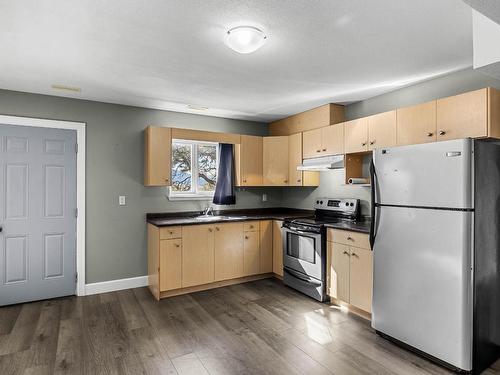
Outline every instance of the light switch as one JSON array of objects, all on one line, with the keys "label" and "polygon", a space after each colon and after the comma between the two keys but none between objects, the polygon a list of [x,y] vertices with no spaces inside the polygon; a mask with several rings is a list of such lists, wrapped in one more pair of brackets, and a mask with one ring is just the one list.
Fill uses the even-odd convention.
[{"label": "light switch", "polygon": [[119,205],[122,206],[126,205],[126,196],[119,196]]}]

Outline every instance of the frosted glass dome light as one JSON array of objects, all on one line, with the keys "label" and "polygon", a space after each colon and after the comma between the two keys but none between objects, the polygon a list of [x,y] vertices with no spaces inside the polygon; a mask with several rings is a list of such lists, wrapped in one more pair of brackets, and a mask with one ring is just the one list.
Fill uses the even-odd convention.
[{"label": "frosted glass dome light", "polygon": [[227,31],[225,42],[228,47],[237,52],[242,54],[246,54],[251,53],[263,46],[267,38],[263,31],[255,27],[251,26],[239,26],[231,29]]}]

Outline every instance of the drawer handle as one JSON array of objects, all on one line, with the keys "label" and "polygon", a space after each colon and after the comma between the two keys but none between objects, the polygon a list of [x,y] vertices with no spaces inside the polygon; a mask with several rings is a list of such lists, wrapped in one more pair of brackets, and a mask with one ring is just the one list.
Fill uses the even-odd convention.
[{"label": "drawer handle", "polygon": [[343,254],[350,256],[349,252],[345,251],[343,251]]},{"label": "drawer handle", "polygon": [[370,145],[371,145],[375,144],[375,140],[371,141],[370,140]]},{"label": "drawer handle", "polygon": [[360,145],[365,146],[366,146],[366,144],[368,143],[364,142]]},{"label": "drawer handle", "polygon": [[246,177],[245,179],[244,177],[243,182],[246,183],[247,181]]},{"label": "drawer handle", "polygon": [[214,228],[217,230],[215,231],[219,231],[220,230],[219,227]]},{"label": "drawer handle", "polygon": [[327,151],[327,149],[325,148],[323,148],[322,151]]},{"label": "drawer handle", "polygon": [[315,151],[319,153],[320,151],[321,153],[321,149],[319,149]]},{"label": "drawer handle", "polygon": [[440,136],[442,136],[446,134],[447,133],[443,130],[440,130],[439,133]]},{"label": "drawer handle", "polygon": [[209,233],[210,232],[213,232],[213,229],[212,228],[208,228]]},{"label": "drawer handle", "polygon": [[170,233],[168,234],[173,235],[173,232],[171,231],[168,232]]},{"label": "drawer handle", "polygon": [[356,253],[352,252],[351,255],[355,257],[359,257],[358,256]]},{"label": "drawer handle", "polygon": [[353,241],[355,240],[351,237],[349,236],[348,235],[347,240],[352,241]]},{"label": "drawer handle", "polygon": [[248,240],[250,238],[247,236],[245,236],[245,239]]},{"label": "drawer handle", "polygon": [[301,179],[297,179],[297,182],[301,182]]},{"label": "drawer handle", "polygon": [[432,132],[428,132],[427,135],[428,137],[432,137],[434,134]]}]

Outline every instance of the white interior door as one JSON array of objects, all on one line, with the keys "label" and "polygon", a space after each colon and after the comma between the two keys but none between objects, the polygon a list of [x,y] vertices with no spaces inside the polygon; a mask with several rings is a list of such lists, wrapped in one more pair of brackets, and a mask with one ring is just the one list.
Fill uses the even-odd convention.
[{"label": "white interior door", "polygon": [[393,207],[382,207],[377,209],[377,233],[374,246],[374,285],[372,311],[372,327],[382,332],[459,368],[470,371],[472,348],[472,238],[473,212]]},{"label": "white interior door", "polygon": [[0,305],[10,304],[75,294],[76,286],[76,148],[76,130],[66,130],[4,125],[0,124],[0,225],[2,229],[0,233]]},{"label": "white interior door", "polygon": [[456,140],[382,149],[375,149],[374,154],[374,163],[377,175],[376,184],[377,191],[376,202],[382,204],[406,206],[416,206],[450,208],[473,208],[472,142],[470,139]]}]

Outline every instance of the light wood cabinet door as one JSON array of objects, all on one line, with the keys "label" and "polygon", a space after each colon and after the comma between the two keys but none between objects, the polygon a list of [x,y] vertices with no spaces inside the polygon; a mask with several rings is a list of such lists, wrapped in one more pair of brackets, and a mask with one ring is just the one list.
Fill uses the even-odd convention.
[{"label": "light wood cabinet door", "polygon": [[240,174],[239,181],[239,186],[258,186],[262,185],[263,171],[263,137],[245,135],[241,135],[241,144],[236,147],[240,147],[239,158],[239,170]]},{"label": "light wood cabinet door", "polygon": [[352,153],[363,152],[368,151],[368,118],[362,118],[355,120],[349,121],[344,124],[345,140],[345,153]]},{"label": "light wood cabinet door", "polygon": [[145,131],[144,168],[144,186],[167,186],[171,185],[171,129],[162,127],[147,127]]},{"label": "light wood cabinet door", "polygon": [[397,145],[406,145],[436,142],[436,100],[434,100],[429,102],[409,107],[402,108],[397,110]]},{"label": "light wood cabinet door", "polygon": [[244,276],[248,276],[258,274],[260,273],[260,243],[259,232],[254,231],[252,232],[244,232],[244,252],[243,259],[244,273],[243,271]]},{"label": "light wood cabinet door", "polygon": [[302,164],[302,133],[298,133],[288,137],[289,151],[288,155],[289,167],[289,186],[303,186],[303,175],[302,171],[297,170],[297,167]]},{"label": "light wood cabinet door", "polygon": [[215,224],[215,281],[227,280],[244,276],[244,264],[243,223],[238,222],[234,223]]},{"label": "light wood cabinet door", "polygon": [[328,251],[327,255],[331,258],[327,261],[328,266],[327,273],[327,279],[330,292],[330,296],[339,300],[349,303],[350,299],[350,256],[349,247],[345,245],[331,242],[327,242]]},{"label": "light wood cabinet door", "polygon": [[368,150],[373,150],[376,148],[389,147],[396,146],[397,139],[396,134],[396,130],[397,126],[396,121],[396,112],[394,109],[393,111],[385,112],[368,117]]},{"label": "light wood cabinet door", "polygon": [[321,155],[335,155],[344,153],[344,123],[340,123],[338,124],[332,125],[321,129]]},{"label": "light wood cabinet door", "polygon": [[276,137],[263,137],[263,184],[266,186],[288,186],[288,173],[289,169],[288,154],[288,136],[280,136]]},{"label": "light wood cabinet door", "polygon": [[160,291],[166,291],[181,288],[182,252],[182,239],[172,239],[170,240],[160,240]]},{"label": "light wood cabinet door", "polygon": [[303,132],[303,157],[304,159],[317,157],[320,156],[322,148],[322,129],[320,128]]},{"label": "light wood cabinet door", "polygon": [[283,276],[283,252],[282,235],[281,228],[283,222],[275,220],[273,223],[273,272],[279,276]]},{"label": "light wood cabinet door", "polygon": [[488,136],[488,88],[479,90],[437,100],[437,141],[463,138],[470,137],[484,137]]},{"label": "light wood cabinet door", "polygon": [[260,237],[260,273],[268,273],[273,272],[273,222],[270,220],[266,220],[264,221],[260,221],[259,235]]},{"label": "light wood cabinet door", "polygon": [[371,313],[372,301],[373,277],[373,265],[372,250],[350,247],[350,304],[360,309]]},{"label": "light wood cabinet door", "polygon": [[210,283],[215,281],[214,276],[214,238],[215,230],[213,225],[194,225],[190,226],[182,226],[183,237],[182,242],[182,288]]}]

